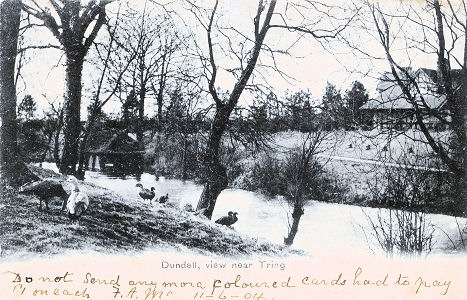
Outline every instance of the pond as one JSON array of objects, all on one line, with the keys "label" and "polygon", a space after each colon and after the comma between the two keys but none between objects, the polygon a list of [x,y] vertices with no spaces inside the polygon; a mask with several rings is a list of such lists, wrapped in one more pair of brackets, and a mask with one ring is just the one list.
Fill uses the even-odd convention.
[{"label": "pond", "polygon": [[[395,214],[400,217],[400,211],[391,211],[391,217],[387,209],[364,208],[356,206],[333,203],[326,203],[310,200],[305,207],[304,214],[300,220],[299,229],[294,241],[293,248],[307,251],[316,257],[340,255],[365,255],[370,254],[385,255],[375,235],[374,226],[378,226],[378,215],[382,223],[388,222],[389,218],[395,219]],[[287,217],[290,213],[290,209],[285,201],[279,197],[275,198],[269,198],[259,193],[236,189],[227,189],[222,192],[217,201],[212,220],[215,220],[230,211],[237,211],[239,220],[234,225],[235,230],[261,241],[267,241],[275,243],[283,243],[283,238],[287,235],[288,221]],[[145,188],[155,187],[156,197],[169,193],[169,202],[181,205],[188,203],[195,207],[204,187],[191,181],[185,181],[161,177],[157,181],[155,175],[145,173],[135,176],[110,176],[97,171],[86,171],[85,181],[107,188],[125,197],[141,201],[136,183],[142,183]],[[424,229],[432,238],[432,246],[431,255],[444,255],[457,252],[452,250],[454,244],[459,245],[460,228],[466,223],[465,219],[442,215],[426,214],[423,219]],[[55,164],[44,163],[43,167],[56,170]],[[467,239],[465,233],[462,238]],[[373,221],[372,225],[368,217]],[[421,220],[417,219],[415,224]],[[404,213],[403,217],[408,218]]]}]

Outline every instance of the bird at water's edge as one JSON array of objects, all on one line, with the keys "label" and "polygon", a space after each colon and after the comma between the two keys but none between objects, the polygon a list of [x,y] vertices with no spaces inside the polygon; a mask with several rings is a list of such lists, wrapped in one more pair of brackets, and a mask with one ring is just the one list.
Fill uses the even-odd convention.
[{"label": "bird at water's edge", "polygon": [[228,216],[224,216],[215,221],[215,223],[227,226],[230,226],[234,224],[238,219],[237,214],[239,213],[230,211],[228,212]]},{"label": "bird at water's edge", "polygon": [[152,204],[152,200],[155,196],[155,188],[153,187],[152,186],[150,190],[143,187],[144,186],[140,183],[136,184],[137,185],[135,186],[140,188],[139,195],[142,198],[146,200],[150,200],[151,205]]}]

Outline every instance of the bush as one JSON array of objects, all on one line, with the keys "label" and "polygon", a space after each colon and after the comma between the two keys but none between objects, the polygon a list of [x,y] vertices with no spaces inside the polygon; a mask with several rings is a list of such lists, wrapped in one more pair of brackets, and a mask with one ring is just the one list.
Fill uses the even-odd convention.
[{"label": "bush", "polygon": [[446,174],[418,168],[398,168],[386,166],[381,174],[375,177],[375,182],[369,183],[373,203],[386,208],[379,210],[376,216],[367,216],[372,229],[373,234],[382,248],[391,256],[395,253],[414,255],[428,254],[431,250],[433,245],[432,239],[434,230],[433,226],[426,216],[426,212],[433,209],[440,210],[440,204],[448,199]]},{"label": "bush", "polygon": [[286,184],[283,179],[284,175],[284,167],[282,162],[278,158],[276,154],[266,152],[258,156],[254,163],[251,173],[249,183],[248,190],[258,190],[270,196],[283,195],[286,188]]},{"label": "bush", "polygon": [[[249,190],[260,191],[269,196],[279,196],[277,195],[287,196],[287,192],[291,187],[293,178],[297,172],[298,154],[295,152],[290,152],[286,159],[280,159],[276,153],[268,152],[264,152],[255,159],[253,163],[247,179],[244,179],[242,187]],[[347,192],[347,188],[337,177],[325,170],[320,162],[313,158],[304,177],[305,185],[304,198],[330,202],[342,202]]]},{"label": "bush", "polygon": [[199,142],[199,138],[197,134],[189,135],[186,138],[181,135],[173,135],[169,136],[162,134],[156,134],[146,146],[145,165],[150,165],[152,170],[161,175],[172,176],[178,178],[189,179],[198,178],[200,170],[201,155],[203,151]]},{"label": "bush", "polygon": [[29,120],[29,121],[20,122],[18,130],[18,147],[23,160],[26,162],[40,162],[42,158],[44,152],[48,149],[47,140],[42,131],[43,126],[42,121],[38,120]]}]

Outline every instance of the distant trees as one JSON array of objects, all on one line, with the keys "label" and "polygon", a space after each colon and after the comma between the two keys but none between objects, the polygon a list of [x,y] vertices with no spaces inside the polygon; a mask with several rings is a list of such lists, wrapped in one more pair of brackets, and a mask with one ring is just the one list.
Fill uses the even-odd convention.
[{"label": "distant trees", "polygon": [[23,2],[23,10],[27,13],[42,21],[46,28],[47,27],[63,48],[66,57],[65,102],[66,111],[65,116],[64,145],[60,167],[60,172],[70,174],[76,173],[76,165],[78,161],[78,153],[80,129],[80,116],[82,81],[82,73],[84,60],[93,42],[106,19],[105,6],[114,0],[106,0],[90,1],[83,5],[80,1],[68,0],[48,0],[48,6],[40,5],[34,0]]},{"label": "distant trees", "polygon": [[123,99],[121,111],[122,117],[123,127],[131,132],[136,131],[137,123],[139,116],[139,106],[137,98],[134,90],[130,90],[125,99]]},{"label": "distant trees", "polygon": [[177,145],[168,151],[172,153],[165,156],[173,156],[173,160],[178,161],[179,169],[177,173],[183,179],[187,179],[191,177],[198,176],[203,132],[205,119],[205,110],[200,105],[202,101],[201,95],[197,89],[193,87],[191,89],[186,86],[180,86],[169,93],[168,105],[166,109],[164,124],[164,131],[165,141],[159,138],[158,141],[164,144],[169,144],[168,139]]},{"label": "distant trees", "polygon": [[21,119],[27,120],[31,120],[33,118],[37,108],[37,106],[35,101],[31,95],[26,95],[20,103],[19,102],[18,109],[18,117]]},{"label": "distant trees", "polygon": [[310,92],[301,90],[299,91],[285,96],[284,102],[285,110],[285,123],[287,124],[287,128],[291,130],[304,131],[309,131],[315,129],[317,124],[316,119],[313,118],[316,108],[312,105],[313,98]]},{"label": "distant trees", "polygon": [[122,21],[118,25],[117,30],[111,34],[117,45],[120,45],[120,56],[113,57],[108,65],[112,72],[124,65],[129,65],[119,83],[115,78],[113,85],[119,85],[122,94],[124,105],[137,104],[138,117],[135,121],[134,127],[138,140],[142,141],[144,126],[146,100],[152,97],[155,101],[156,107],[155,111],[157,120],[156,125],[158,130],[162,130],[164,100],[170,91],[171,79],[175,77],[183,82],[183,74],[184,66],[180,61],[181,37],[169,14],[159,12],[157,5],[150,1],[145,0],[142,11],[129,6],[124,8]]},{"label": "distant trees", "polygon": [[323,95],[322,100],[322,109],[323,121],[327,130],[333,130],[347,126],[347,116],[345,104],[343,99],[339,90],[337,90],[336,86],[328,82]]},{"label": "distant trees", "polygon": [[369,98],[368,92],[362,83],[358,81],[354,81],[351,88],[345,92],[344,98],[344,102],[347,108],[348,116],[352,125],[357,126],[362,124],[362,113],[360,109],[364,104],[368,102]]},{"label": "distant trees", "polygon": [[18,116],[19,122],[17,138],[19,150],[24,161],[39,161],[48,147],[46,140],[43,134],[43,128],[46,124],[42,120],[34,118],[34,116],[37,106],[35,101],[31,95],[25,95],[23,99],[18,106]]},{"label": "distant trees", "polygon": [[258,131],[273,133],[280,131],[289,130],[305,132],[320,130],[327,130],[344,129],[349,130],[357,128],[363,124],[362,114],[360,108],[364,104],[368,101],[368,93],[363,84],[358,81],[354,81],[349,89],[342,95],[335,85],[328,82],[321,101],[314,99],[310,91],[301,90],[292,93],[288,92],[282,96],[278,96],[270,94],[260,99],[255,99],[255,103],[248,108],[249,113],[248,115],[249,119],[243,120],[251,127]]}]

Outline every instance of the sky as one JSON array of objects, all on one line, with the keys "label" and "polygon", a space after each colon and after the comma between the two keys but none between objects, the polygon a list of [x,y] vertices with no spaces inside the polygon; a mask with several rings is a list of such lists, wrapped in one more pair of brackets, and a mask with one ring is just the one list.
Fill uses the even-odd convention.
[{"label": "sky", "polygon": [[[278,73],[269,71],[261,74],[277,95],[283,95],[288,91],[309,90],[316,99],[321,99],[327,82],[334,84],[344,93],[355,79],[364,83],[372,98],[376,95],[377,78],[382,72],[390,70],[386,59],[369,59],[347,45],[348,42],[358,49],[368,52],[377,57],[384,57],[382,49],[374,35],[370,31],[375,28],[369,25],[369,15],[362,10],[355,23],[343,32],[345,39],[336,39],[329,42],[321,43],[307,34],[297,41],[298,35],[283,29],[270,29],[264,43],[275,49],[283,50],[294,44],[289,55],[277,55],[276,60],[278,68],[294,79],[286,81]],[[38,103],[39,111],[49,106],[48,101],[58,103],[63,100],[64,82],[64,66],[65,58],[61,51],[56,49],[32,50],[27,52],[24,66],[21,72],[26,86],[19,84],[18,89],[20,99],[26,94],[31,94]],[[246,35],[251,37],[253,31],[252,20],[256,7],[256,1],[246,0],[221,0],[219,11],[224,16],[217,22],[224,26],[233,26]],[[410,64],[414,67],[436,68],[436,58],[432,55],[408,54],[407,45],[394,43],[395,57],[404,64]],[[193,30],[203,51],[207,50],[206,34],[192,14],[184,9],[180,1],[175,1],[174,9],[185,24],[180,21],[181,27],[187,26]],[[354,12],[344,9],[352,5],[349,1],[331,1],[338,8],[331,10],[331,18],[324,18],[314,28],[331,28],[343,23],[339,19],[347,17]],[[303,21],[301,15],[307,16],[306,22],[311,23],[322,17],[303,7],[298,12],[289,8],[285,15],[285,9],[289,2],[279,0],[275,12],[282,12],[291,24],[298,24]],[[96,69],[90,64],[86,62],[83,73],[82,120],[85,115],[87,105],[92,87],[92,80],[96,74]],[[47,29],[41,28],[27,33],[24,38],[25,42],[33,44],[59,44]],[[225,90],[231,90],[235,81],[231,75],[220,70],[217,86]],[[215,57],[219,66],[231,67],[236,65],[215,45]],[[381,3],[384,10],[394,12],[399,8],[401,2],[388,0]],[[117,114],[120,110],[119,102],[110,102],[104,107],[104,111]],[[155,108],[154,101],[148,98],[145,110],[151,115]],[[251,96],[245,91],[240,101],[241,105],[246,105],[251,102]],[[260,57],[260,63],[271,64],[271,60],[264,51]],[[404,34],[416,36],[421,35],[419,31],[409,27]],[[143,7],[144,1],[134,0],[130,4],[136,8]],[[281,23],[279,16],[275,15],[271,23],[276,24]],[[237,36],[232,39],[237,47],[241,40]],[[221,36],[215,35],[221,45],[225,40]],[[204,5],[211,6],[214,1],[203,1]],[[38,3],[46,3],[46,0],[42,0]],[[115,5],[109,9],[115,11]],[[407,57],[412,58],[408,62]]]}]

